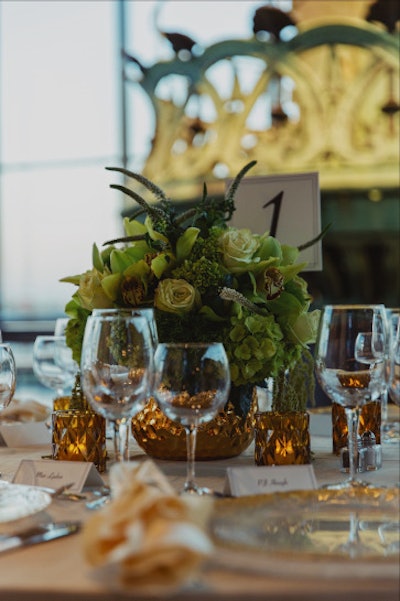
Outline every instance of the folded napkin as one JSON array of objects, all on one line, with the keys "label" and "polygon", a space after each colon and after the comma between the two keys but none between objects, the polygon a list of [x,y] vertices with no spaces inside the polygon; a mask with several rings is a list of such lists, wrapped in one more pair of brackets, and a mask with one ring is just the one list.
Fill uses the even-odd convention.
[{"label": "folded napkin", "polygon": [[5,422],[25,422],[38,421],[36,422],[44,421],[49,417],[51,410],[46,406],[34,400],[21,401],[14,398],[11,402],[10,405],[3,410],[0,415],[0,421]]},{"label": "folded napkin", "polygon": [[110,477],[112,501],[96,513],[87,521],[83,533],[84,552],[89,564],[99,567],[110,565],[116,567],[123,585],[179,586],[194,576],[201,564],[212,552],[213,546],[206,532],[207,523],[212,509],[212,499],[208,497],[188,495],[178,496],[152,461],[147,460],[112,466]]}]

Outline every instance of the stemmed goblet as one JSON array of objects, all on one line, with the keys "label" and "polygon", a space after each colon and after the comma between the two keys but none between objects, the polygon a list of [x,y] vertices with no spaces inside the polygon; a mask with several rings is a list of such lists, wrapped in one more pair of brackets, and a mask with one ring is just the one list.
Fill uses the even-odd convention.
[{"label": "stemmed goblet", "polygon": [[92,409],[110,421],[114,427],[114,446],[116,461],[126,461],[130,458],[128,440],[130,419],[143,409],[150,392],[153,367],[153,350],[150,330],[147,319],[130,310],[111,309],[104,311],[95,311],[88,319],[85,329],[81,355],[81,373],[82,389]]},{"label": "stemmed goblet", "polygon": [[68,389],[72,388],[75,378],[77,370],[77,365],[72,356],[72,351],[67,345],[65,336],[44,335],[40,335],[36,337],[33,347],[33,371],[38,380],[47,388],[54,390],[56,398],[61,398],[65,396]]},{"label": "stemmed goblet", "polygon": [[359,428],[359,418],[362,406],[371,401],[379,401],[385,389],[385,354],[387,330],[385,309],[383,305],[329,305],[323,308],[315,350],[316,375],[323,389],[332,401],[344,406],[348,427],[349,479],[326,487],[344,491],[349,501],[349,532],[347,541],[338,547],[338,551],[355,558],[371,552],[369,548],[360,540],[357,504],[353,507],[351,499],[353,494],[362,493],[366,486],[371,487],[368,483],[358,481],[356,474],[356,462],[357,436]]},{"label": "stemmed goblet", "polygon": [[195,481],[195,457],[197,428],[201,424],[212,420],[215,416],[225,405],[230,389],[230,375],[228,359],[222,343],[160,343],[156,350],[154,360],[154,386],[153,391],[161,410],[172,420],[182,424],[186,432],[187,448],[187,472],[183,492],[199,494],[208,494],[213,492],[209,489],[201,488]]},{"label": "stemmed goblet", "polygon": [[8,406],[12,399],[15,391],[16,383],[16,366],[14,356],[11,347],[7,344],[0,344],[0,412]]},{"label": "stemmed goblet", "polygon": [[338,488],[352,488],[364,485],[356,478],[355,452],[357,448],[357,437],[359,426],[359,416],[363,405],[371,401],[379,401],[385,388],[385,350],[387,331],[385,309],[383,305],[326,305],[322,312],[315,350],[315,366],[317,378],[326,394],[335,402],[344,407],[348,425],[349,477],[346,481],[331,486]]},{"label": "stemmed goblet", "polygon": [[382,402],[382,439],[384,443],[395,444],[400,444],[400,423],[398,417],[393,417],[389,418],[389,414],[390,401],[400,406],[399,396],[400,392],[400,359],[399,355],[400,351],[399,331],[398,330],[400,322],[400,308],[391,308],[386,310],[389,330],[388,339],[388,347],[386,371],[388,386]]},{"label": "stemmed goblet", "polygon": [[393,343],[390,349],[389,356],[389,376],[388,393],[390,398],[396,405],[400,406],[400,318],[397,324],[397,328]]},{"label": "stemmed goblet", "polygon": [[55,324],[54,331],[54,335],[57,336],[65,336],[66,334],[66,330],[69,320],[68,316],[67,318],[57,318]]}]

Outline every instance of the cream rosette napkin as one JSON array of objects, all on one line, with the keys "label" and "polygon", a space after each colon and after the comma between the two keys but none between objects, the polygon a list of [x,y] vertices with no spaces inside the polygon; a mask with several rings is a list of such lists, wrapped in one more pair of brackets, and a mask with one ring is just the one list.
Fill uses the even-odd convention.
[{"label": "cream rosette napkin", "polygon": [[152,461],[113,465],[110,475],[111,502],[92,516],[86,523],[83,533],[84,553],[89,563],[95,567],[115,566],[123,585],[148,586],[178,586],[191,579],[197,572],[201,564],[213,551],[213,546],[207,534],[206,530],[213,503],[210,497],[187,495],[178,496]]},{"label": "cream rosette napkin", "polygon": [[14,398],[11,402],[10,405],[3,410],[0,415],[0,422],[20,422],[20,423],[45,421],[50,415],[51,410],[44,405],[34,400],[27,400],[23,401]]}]

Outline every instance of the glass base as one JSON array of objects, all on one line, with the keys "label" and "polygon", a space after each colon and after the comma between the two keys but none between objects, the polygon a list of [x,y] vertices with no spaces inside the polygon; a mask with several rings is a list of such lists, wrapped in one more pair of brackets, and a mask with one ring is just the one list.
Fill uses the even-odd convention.
[{"label": "glass base", "polygon": [[358,540],[350,540],[334,549],[334,553],[336,553],[347,556],[353,559],[362,557],[366,557],[371,556],[372,549],[368,545],[364,544]]},{"label": "glass base", "polygon": [[400,422],[386,422],[382,425],[382,429],[381,438],[383,443],[388,444],[400,444]]},{"label": "glass base", "polygon": [[224,498],[231,495],[226,495],[223,493],[214,490],[207,487],[202,487],[192,483],[186,483],[181,493],[182,494],[188,494],[202,496],[210,496]]},{"label": "glass base", "polygon": [[329,490],[346,490],[353,491],[362,492],[362,490],[367,489],[382,488],[366,481],[346,479],[346,480],[339,482],[323,485],[321,488]]}]

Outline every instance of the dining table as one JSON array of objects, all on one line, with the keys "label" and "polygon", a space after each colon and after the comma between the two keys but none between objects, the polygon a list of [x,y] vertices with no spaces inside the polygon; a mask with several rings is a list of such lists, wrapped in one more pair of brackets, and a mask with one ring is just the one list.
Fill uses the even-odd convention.
[{"label": "dining table", "polygon": [[[216,544],[213,553],[204,563],[194,579],[177,588],[137,587],[132,582],[129,588],[121,586],[104,570],[95,569],[87,562],[83,552],[82,533],[0,554],[0,601],[110,601],[172,599],[179,601],[339,601],[399,601],[400,570],[398,553],[380,557],[342,558],[303,553],[296,548],[286,554],[254,548]],[[317,490],[347,477],[341,470],[339,457],[332,452],[332,433],[330,407],[310,410],[312,464]],[[196,462],[196,476],[199,483],[223,494],[227,480],[227,469],[233,467],[254,467],[254,443],[238,457]],[[83,488],[84,499],[72,501],[62,497],[54,498],[49,506],[30,518],[38,522],[42,519],[58,521],[77,520],[83,524],[94,514],[87,506],[87,496]],[[361,475],[377,487],[398,489],[400,480],[399,444],[386,444],[382,445],[382,468]],[[3,479],[11,482],[22,460],[29,459],[38,460],[49,455],[49,445],[38,445],[23,447],[0,447],[0,469]],[[185,478],[186,462],[154,459],[156,465],[176,491],[180,491]],[[130,443],[130,461],[142,461],[148,459],[132,437]],[[101,475],[105,484],[109,483],[107,471]],[[215,503],[225,503],[224,499],[216,498]]]}]

